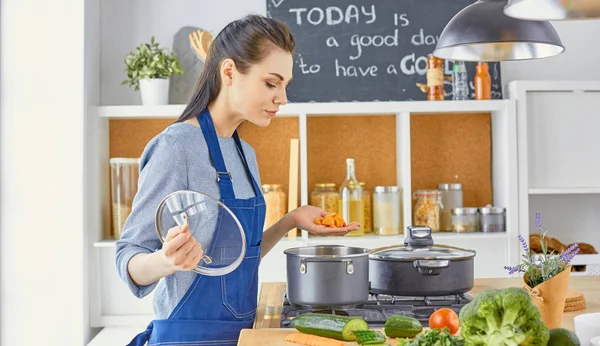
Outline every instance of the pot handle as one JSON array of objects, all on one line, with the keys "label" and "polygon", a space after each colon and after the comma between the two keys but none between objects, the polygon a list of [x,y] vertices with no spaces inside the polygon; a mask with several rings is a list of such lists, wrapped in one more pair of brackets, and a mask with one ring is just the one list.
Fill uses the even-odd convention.
[{"label": "pot handle", "polygon": [[[354,272],[354,267],[353,262],[352,260],[344,259],[338,259],[340,260],[328,261],[331,262],[346,262],[346,270],[347,274],[352,275]],[[307,266],[306,264],[307,262],[311,262],[310,258],[302,258],[300,262],[300,266],[299,270],[301,274],[306,274],[307,270]],[[314,262],[320,262],[318,261],[311,261]]]},{"label": "pot handle", "polygon": [[415,260],[413,263],[415,267],[422,275],[432,276],[439,275],[444,268],[448,268],[450,264],[450,260]]}]

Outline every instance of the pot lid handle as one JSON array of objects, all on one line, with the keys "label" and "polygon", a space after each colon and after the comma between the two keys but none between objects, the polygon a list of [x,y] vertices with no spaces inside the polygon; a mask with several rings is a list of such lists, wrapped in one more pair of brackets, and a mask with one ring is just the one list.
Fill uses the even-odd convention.
[{"label": "pot lid handle", "polygon": [[406,237],[404,241],[405,246],[408,246],[413,248],[428,247],[433,245],[433,240],[431,236],[431,228],[426,226],[407,226],[408,231]]}]

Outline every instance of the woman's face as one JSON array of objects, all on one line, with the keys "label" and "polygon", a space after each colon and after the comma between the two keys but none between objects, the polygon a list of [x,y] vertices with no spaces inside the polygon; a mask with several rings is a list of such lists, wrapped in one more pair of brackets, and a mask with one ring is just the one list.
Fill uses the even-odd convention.
[{"label": "woman's face", "polygon": [[262,61],[251,66],[247,73],[243,74],[233,68],[232,78],[229,87],[229,96],[230,106],[238,116],[252,123],[263,127],[269,125],[272,118],[274,118],[280,106],[287,103],[286,87],[292,78],[293,62],[292,54],[278,48],[273,48]]}]

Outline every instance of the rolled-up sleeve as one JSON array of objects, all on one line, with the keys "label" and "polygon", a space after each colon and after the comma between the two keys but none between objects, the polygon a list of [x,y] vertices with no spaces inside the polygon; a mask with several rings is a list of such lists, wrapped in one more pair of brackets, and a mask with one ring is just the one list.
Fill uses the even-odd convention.
[{"label": "rolled-up sleeve", "polygon": [[167,130],[151,140],[146,147],[140,159],[140,174],[138,184],[138,191],[133,201],[132,210],[125,223],[121,237],[116,244],[116,263],[118,274],[125,282],[136,297],[141,298],[149,294],[156,286],[158,282],[145,286],[136,285],[131,278],[128,271],[128,264],[132,257],[141,253],[151,253],[161,248],[161,243],[157,236],[155,228],[155,213],[159,204],[164,197],[173,192],[186,189],[188,182],[185,153],[182,145],[178,143],[177,138],[169,135]]}]

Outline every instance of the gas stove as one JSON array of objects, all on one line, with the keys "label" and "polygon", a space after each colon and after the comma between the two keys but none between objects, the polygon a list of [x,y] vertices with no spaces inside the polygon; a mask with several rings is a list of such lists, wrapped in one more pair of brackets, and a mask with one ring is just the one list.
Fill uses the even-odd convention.
[{"label": "gas stove", "polygon": [[350,307],[335,307],[331,306],[317,307],[311,307],[295,305],[291,304],[285,294],[284,296],[280,324],[281,328],[290,328],[291,320],[298,315],[306,313],[319,313],[348,316],[353,317],[361,317],[368,323],[370,327],[383,328],[388,317],[394,315],[408,316],[418,319],[424,327],[428,327],[428,321],[431,314],[438,309],[443,308],[449,308],[453,310],[458,314],[461,308],[473,300],[473,296],[468,293],[446,296],[426,296],[417,297],[395,296],[380,294],[370,294],[368,300],[363,304]]}]

